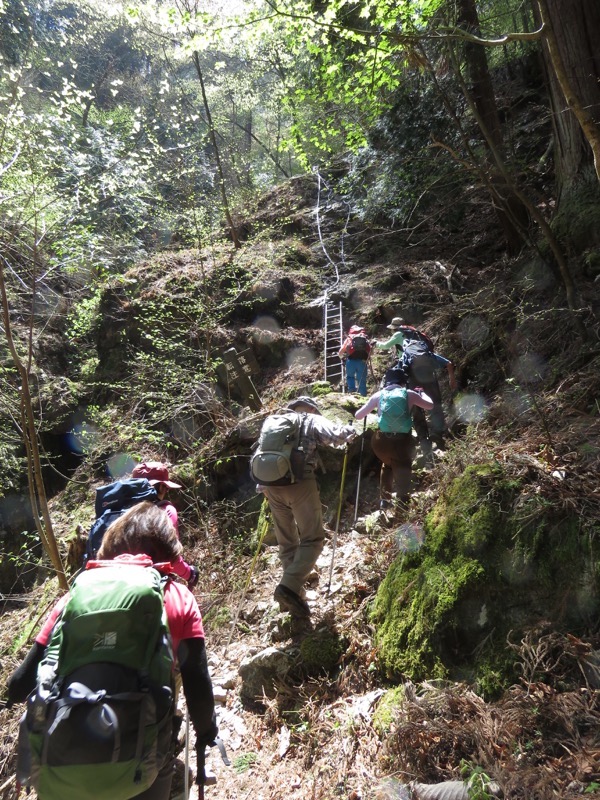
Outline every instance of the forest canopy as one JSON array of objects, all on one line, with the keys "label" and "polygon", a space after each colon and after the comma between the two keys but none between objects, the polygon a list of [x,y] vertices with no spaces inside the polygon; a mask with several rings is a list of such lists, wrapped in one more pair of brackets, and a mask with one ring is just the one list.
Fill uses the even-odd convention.
[{"label": "forest canopy", "polygon": [[[34,367],[35,335],[59,318],[70,346],[62,357],[69,378],[84,381],[93,374],[94,360],[82,345],[97,322],[103,287],[151,254],[173,247],[204,247],[224,233],[237,250],[247,233],[242,220],[262,192],[281,182],[327,165],[340,164],[338,188],[357,220],[409,233],[432,213],[450,210],[457,193],[474,184],[488,194],[510,254],[531,245],[548,254],[570,311],[580,308],[576,274],[597,242],[600,96],[600,65],[589,43],[600,30],[600,10],[594,0],[579,0],[572,9],[568,38],[560,20],[558,0],[374,2],[262,0],[220,3],[180,0],[174,3],[4,0],[0,6],[0,210],[2,319],[7,341],[5,407],[13,410]],[[516,96],[531,109],[529,125],[544,126],[544,136],[522,136],[507,85],[519,84]],[[10,410],[3,416],[6,458],[15,459],[24,425]]]}]

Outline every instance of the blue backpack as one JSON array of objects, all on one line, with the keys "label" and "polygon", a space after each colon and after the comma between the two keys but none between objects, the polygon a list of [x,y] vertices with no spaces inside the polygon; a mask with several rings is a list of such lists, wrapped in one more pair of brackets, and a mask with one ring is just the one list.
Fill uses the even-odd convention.
[{"label": "blue backpack", "polygon": [[95,505],[96,520],[89,531],[86,553],[86,561],[95,558],[107,529],[124,511],[141,502],[146,501],[155,502],[159,499],[156,490],[146,478],[119,481],[100,487],[96,490]]},{"label": "blue backpack", "polygon": [[407,372],[414,382],[414,385],[420,385],[434,380],[437,368],[437,363],[434,355],[425,342],[415,340],[407,342],[404,346],[403,354],[399,362],[399,366]]}]

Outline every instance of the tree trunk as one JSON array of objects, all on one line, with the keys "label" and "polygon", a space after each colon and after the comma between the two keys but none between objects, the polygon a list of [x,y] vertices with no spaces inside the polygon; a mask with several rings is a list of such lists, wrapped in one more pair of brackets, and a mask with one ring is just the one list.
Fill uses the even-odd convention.
[{"label": "tree trunk", "polygon": [[574,0],[565,7],[564,0],[537,0],[536,12],[544,25],[543,54],[549,83],[555,139],[555,163],[558,186],[559,202],[571,189],[585,171],[595,165],[596,174],[600,181],[600,50],[598,46],[600,35],[600,0]]},{"label": "tree trunk", "polygon": [[[471,85],[470,89],[474,105],[477,111],[485,142],[491,155],[494,151],[502,157],[503,143],[503,135],[485,50],[481,45],[467,41],[464,46],[464,56],[469,74]],[[494,157],[489,158],[491,170],[490,181],[493,188],[492,197],[495,209],[505,235],[509,252],[517,253],[524,244],[528,221],[527,211],[506,182],[493,166]],[[479,20],[474,0],[458,0],[459,25],[474,34],[480,35]]]},{"label": "tree trunk", "polygon": [[219,186],[223,204],[223,208],[235,248],[240,248],[241,244],[233,220],[230,210],[225,182],[225,178],[220,155],[220,150],[217,142],[216,133],[205,87],[203,74],[198,53],[194,52],[192,58],[200,84],[203,101],[209,132],[209,136],[213,147],[219,181]]},{"label": "tree trunk", "polygon": [[52,526],[42,474],[41,462],[38,443],[38,434],[34,414],[30,389],[28,364],[24,364],[17,351],[12,334],[10,313],[3,268],[0,261],[0,292],[1,314],[7,345],[20,379],[21,413],[23,442],[26,454],[28,480],[32,514],[34,518],[40,538],[56,572],[61,589],[68,590],[68,584]]}]

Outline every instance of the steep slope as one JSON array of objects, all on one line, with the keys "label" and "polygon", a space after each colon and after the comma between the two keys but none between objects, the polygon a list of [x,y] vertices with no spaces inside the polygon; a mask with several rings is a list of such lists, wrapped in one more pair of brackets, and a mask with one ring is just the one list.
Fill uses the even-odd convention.
[{"label": "steep slope", "polygon": [[[183,539],[191,560],[203,565],[204,578],[197,593],[204,612],[214,681],[224,687],[219,726],[235,766],[225,769],[213,750],[209,759],[219,778],[206,797],[382,798],[407,796],[411,779],[428,785],[484,772],[500,783],[506,797],[575,797],[599,780],[596,693],[593,675],[594,629],[584,641],[550,626],[506,647],[524,679],[494,703],[487,703],[468,686],[456,683],[391,681],[380,668],[369,613],[378,587],[393,561],[421,545],[427,515],[468,463],[501,463],[510,475],[525,475],[533,503],[525,511],[535,520],[541,507],[578,514],[586,531],[598,525],[598,358],[597,283],[579,275],[589,342],[578,340],[573,316],[563,309],[560,284],[549,266],[534,254],[511,261],[502,256],[497,229],[484,200],[473,191],[461,229],[413,246],[402,233],[376,231],[356,223],[342,241],[346,208],[332,200],[315,215],[316,183],[311,176],[280,187],[246,223],[248,239],[239,254],[222,243],[208,251],[167,254],[133,270],[104,294],[96,330],[99,360],[89,395],[89,420],[97,434],[74,483],[53,500],[60,533],[72,536],[76,521],[90,520],[91,486],[103,479],[105,463],[117,456],[171,456],[176,475],[186,487],[178,502],[184,520]],[[262,416],[245,408],[235,385],[214,375],[210,362],[225,347],[252,348],[261,369],[255,384],[268,410],[295,392],[323,394],[320,327],[323,292],[329,287],[343,302],[349,322],[360,321],[381,339],[392,316],[404,315],[434,336],[438,350],[455,362],[461,390],[457,398],[445,393],[454,440],[431,473],[418,469],[410,514],[391,528],[370,514],[377,506],[377,467],[364,451],[358,526],[353,525],[358,459],[355,452],[345,491],[331,586],[328,581],[333,538],[321,557],[318,581],[309,592],[315,630],[342,644],[337,659],[323,673],[306,648],[307,632],[294,633],[271,600],[279,572],[274,549],[267,547],[253,564],[260,502],[247,475],[247,458]],[[237,673],[244,660],[272,646],[285,653],[275,695],[242,700],[244,682]],[[330,528],[335,528],[340,464],[333,455],[323,490]],[[4,712],[3,777],[13,766],[17,710]],[[350,415],[360,398],[330,397],[339,414]],[[24,612],[6,610],[3,628],[8,631],[24,624]],[[387,358],[374,358],[369,388],[375,389]],[[8,640],[3,647],[3,674],[17,662]],[[41,618],[48,603],[39,587],[33,619]]]}]

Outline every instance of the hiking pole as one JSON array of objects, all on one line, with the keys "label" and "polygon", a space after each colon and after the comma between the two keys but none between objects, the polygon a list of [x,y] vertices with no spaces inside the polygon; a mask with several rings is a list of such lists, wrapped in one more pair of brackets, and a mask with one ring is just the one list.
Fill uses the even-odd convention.
[{"label": "hiking pole", "polygon": [[363,423],[363,430],[361,440],[360,456],[359,465],[357,484],[355,503],[355,510],[353,523],[356,524],[358,515],[358,505],[361,481],[362,463],[363,458],[364,442],[366,430],[366,423],[367,419],[365,416]]},{"label": "hiking pole", "polygon": [[[196,780],[198,787],[198,796],[199,800],[204,800],[204,788],[206,779],[205,772],[205,747],[197,748],[197,776]],[[189,800],[187,794],[185,800]]]},{"label": "hiking pole", "polygon": [[375,384],[377,384],[377,382],[375,374],[372,363],[372,357],[370,353],[369,352],[368,361],[368,366],[370,370],[371,374],[371,376]]},{"label": "hiking pole", "polygon": [[[226,645],[224,651],[224,656],[227,652],[228,648],[231,643],[241,609],[257,559],[262,547],[263,540],[267,532],[268,524],[263,524],[263,530],[259,538],[255,554],[252,561],[241,596],[232,625],[231,631]],[[263,498],[263,509],[267,502],[266,498]]]},{"label": "hiking pole", "polygon": [[217,746],[223,762],[227,766],[231,766],[231,762],[228,757],[224,744],[220,737],[216,737],[213,742],[197,750],[197,780],[199,800],[204,800],[204,787],[214,785],[218,782],[216,776],[211,770],[207,771],[205,766],[206,746],[212,747]]},{"label": "hiking pole", "polygon": [[190,791],[189,780],[189,754],[190,732],[190,721],[189,710],[186,703],[185,728],[185,736],[184,743],[185,741],[184,762],[184,799],[188,800]]},{"label": "hiking pole", "polygon": [[332,549],[332,554],[327,591],[328,595],[330,590],[331,584],[334,560],[341,514],[343,498],[343,492],[345,480],[348,456],[348,447],[346,444],[343,464],[341,481],[336,524]]}]

